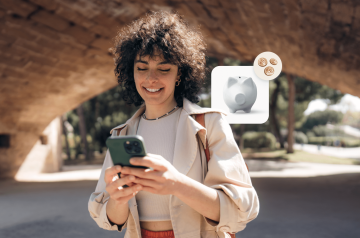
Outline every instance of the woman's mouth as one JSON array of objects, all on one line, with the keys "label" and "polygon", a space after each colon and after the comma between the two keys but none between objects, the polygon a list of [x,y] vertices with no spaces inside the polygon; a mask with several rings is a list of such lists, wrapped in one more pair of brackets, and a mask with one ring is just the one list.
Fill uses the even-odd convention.
[{"label": "woman's mouth", "polygon": [[144,86],[145,91],[148,93],[153,94],[157,94],[161,91],[162,91],[163,88],[145,88]]}]

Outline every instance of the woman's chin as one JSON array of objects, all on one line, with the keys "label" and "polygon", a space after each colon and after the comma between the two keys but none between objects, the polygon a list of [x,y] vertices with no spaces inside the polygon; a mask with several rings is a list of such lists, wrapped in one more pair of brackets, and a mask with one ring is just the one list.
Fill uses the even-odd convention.
[{"label": "woman's chin", "polygon": [[166,100],[158,99],[144,99],[145,103],[145,104],[150,105],[159,105],[164,103],[165,101]]}]

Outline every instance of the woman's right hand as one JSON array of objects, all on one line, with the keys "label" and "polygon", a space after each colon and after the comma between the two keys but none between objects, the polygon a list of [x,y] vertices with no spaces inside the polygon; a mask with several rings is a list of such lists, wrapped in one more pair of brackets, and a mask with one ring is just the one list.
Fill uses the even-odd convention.
[{"label": "woman's right hand", "polygon": [[[131,182],[135,179],[135,176],[131,175],[125,175],[121,174],[121,178],[118,178],[118,173],[121,172],[122,167],[119,165],[115,165],[117,166],[110,167],[105,170],[105,175],[104,179],[106,184],[106,190],[109,194],[110,195],[110,199],[114,200],[117,204],[127,204],[128,200],[130,200],[134,195],[135,197],[136,193],[142,189],[142,185]],[[123,186],[125,185],[129,186],[125,188],[121,187]]]}]

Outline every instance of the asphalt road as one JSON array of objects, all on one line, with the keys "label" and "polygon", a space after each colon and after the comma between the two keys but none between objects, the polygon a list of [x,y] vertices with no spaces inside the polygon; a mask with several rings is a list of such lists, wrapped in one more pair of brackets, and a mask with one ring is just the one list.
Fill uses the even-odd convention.
[{"label": "asphalt road", "polygon": [[[245,230],[238,233],[236,237],[253,238],[303,238],[312,237],[316,238],[349,237],[360,237],[360,174],[352,174],[325,176],[309,178],[253,178],[253,183],[259,195],[260,201],[260,214],[254,221],[250,222]],[[54,238],[73,237],[100,238],[123,237],[124,233],[103,230],[91,219],[87,210],[87,203],[91,192],[95,189],[96,181],[37,183],[29,182],[0,181],[0,237],[13,238]]]}]

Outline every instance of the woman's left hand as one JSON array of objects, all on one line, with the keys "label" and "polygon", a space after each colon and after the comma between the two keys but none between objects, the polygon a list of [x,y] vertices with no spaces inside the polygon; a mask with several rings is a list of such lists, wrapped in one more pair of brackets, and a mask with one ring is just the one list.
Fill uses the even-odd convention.
[{"label": "woman's left hand", "polygon": [[141,157],[134,157],[129,161],[133,165],[150,167],[154,169],[152,170],[150,169],[136,168],[124,166],[121,172],[123,175],[131,174],[135,176],[135,178],[132,182],[137,184],[141,184],[143,187],[141,190],[150,192],[155,194],[166,195],[175,193],[177,184],[181,182],[182,178],[182,174],[168,161],[160,155],[153,154],[147,153],[147,156]]}]

